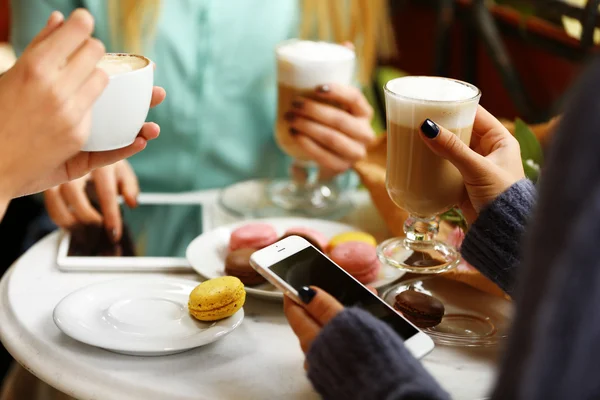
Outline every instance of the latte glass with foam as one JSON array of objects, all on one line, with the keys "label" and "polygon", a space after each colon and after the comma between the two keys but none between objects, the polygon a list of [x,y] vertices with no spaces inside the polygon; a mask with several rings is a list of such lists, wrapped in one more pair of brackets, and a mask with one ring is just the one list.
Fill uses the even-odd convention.
[{"label": "latte glass with foam", "polygon": [[289,131],[290,127],[283,116],[292,109],[292,102],[297,95],[312,98],[318,85],[337,83],[348,85],[352,83],[355,66],[355,52],[342,46],[326,42],[319,42],[292,40],[282,44],[276,49],[278,90],[278,103],[277,120],[275,128],[277,142],[282,150],[299,161],[310,161],[310,157],[300,148],[296,144]]},{"label": "latte glass with foam", "polygon": [[[271,199],[275,204],[285,209],[299,211],[314,216],[323,216],[340,207],[338,192],[326,183],[318,181],[318,174],[309,155],[297,144],[297,140],[290,132],[290,125],[285,118],[286,113],[292,110],[292,101],[300,96],[323,102],[316,95],[317,86],[335,83],[349,86],[354,79],[356,57],[353,50],[333,43],[296,40],[290,40],[279,45],[276,49],[278,97],[277,116],[274,129],[276,141],[279,147],[293,159],[290,171],[291,181],[278,182],[269,189]],[[334,106],[339,105],[328,103]]]},{"label": "latte glass with foam", "polygon": [[82,151],[107,151],[125,147],[133,143],[144,123],[149,111],[153,88],[154,70],[152,62],[148,58],[138,55],[115,53],[106,53],[96,66],[109,74],[109,83],[94,105],[92,111],[92,126],[89,138]]},{"label": "latte glass with foam", "polygon": [[460,203],[466,192],[461,174],[450,162],[434,154],[421,137],[420,127],[427,118],[451,131],[466,144],[470,143],[473,125],[481,93],[477,87],[467,83],[443,77],[409,76],[392,80],[385,85],[385,93],[387,124],[387,153],[386,186],[388,193],[395,204],[409,213],[409,217],[405,225],[406,239],[390,239],[379,246],[380,259],[393,266],[413,272],[438,272],[447,270],[458,264],[459,256],[455,249],[434,239],[437,229],[437,215]]}]

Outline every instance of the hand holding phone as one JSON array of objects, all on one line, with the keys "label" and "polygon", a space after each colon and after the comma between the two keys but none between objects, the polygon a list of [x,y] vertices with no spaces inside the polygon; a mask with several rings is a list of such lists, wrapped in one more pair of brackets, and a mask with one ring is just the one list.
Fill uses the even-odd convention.
[{"label": "hand holding phone", "polygon": [[270,282],[281,290],[289,297],[301,305],[306,304],[300,298],[304,287],[316,286],[329,294],[343,305],[358,307],[363,309],[390,326],[404,341],[405,345],[416,358],[421,358],[432,350],[434,346],[433,341],[381,299],[319,251],[307,241],[297,236],[290,236],[253,254],[250,261],[253,267]]}]

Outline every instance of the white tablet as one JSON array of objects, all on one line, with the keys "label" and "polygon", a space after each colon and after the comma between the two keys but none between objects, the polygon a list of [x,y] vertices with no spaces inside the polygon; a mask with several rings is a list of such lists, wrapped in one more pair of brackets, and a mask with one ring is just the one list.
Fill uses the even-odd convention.
[{"label": "white tablet", "polygon": [[208,224],[210,219],[203,204],[189,199],[178,199],[177,196],[158,194],[141,194],[138,199],[138,207],[133,210],[121,205],[124,225],[123,238],[118,245],[107,244],[107,237],[100,228],[88,227],[77,228],[73,233],[64,231],[61,238],[58,251],[57,262],[59,269],[63,271],[129,272],[148,271],[156,272],[165,271],[192,271],[191,267],[185,257],[186,248],[192,240],[210,228]]}]

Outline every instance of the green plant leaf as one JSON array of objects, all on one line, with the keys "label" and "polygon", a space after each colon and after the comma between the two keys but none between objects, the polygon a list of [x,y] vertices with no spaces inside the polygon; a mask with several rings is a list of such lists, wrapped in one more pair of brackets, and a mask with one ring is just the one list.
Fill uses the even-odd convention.
[{"label": "green plant leaf", "polygon": [[516,119],[515,124],[515,137],[520,145],[522,160],[531,160],[539,166],[543,165],[543,151],[536,137],[529,127],[520,119]]}]

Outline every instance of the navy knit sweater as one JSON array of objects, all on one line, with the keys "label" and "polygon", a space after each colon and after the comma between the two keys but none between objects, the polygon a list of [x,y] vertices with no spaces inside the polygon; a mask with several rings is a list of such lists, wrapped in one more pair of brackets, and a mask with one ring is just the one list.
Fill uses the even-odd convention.
[{"label": "navy knit sweater", "polygon": [[[467,234],[461,250],[467,260],[515,298],[516,314],[497,383],[491,398],[517,400],[600,399],[600,96],[600,63],[596,61],[582,80],[558,128],[540,188],[538,203],[521,253],[522,237],[534,203],[534,187],[529,181],[518,182],[485,209]],[[408,352],[399,337],[385,325],[368,314],[356,309],[347,309],[328,324],[312,345],[307,356],[309,368],[308,375],[316,390],[327,399],[445,399],[450,397]]]}]

